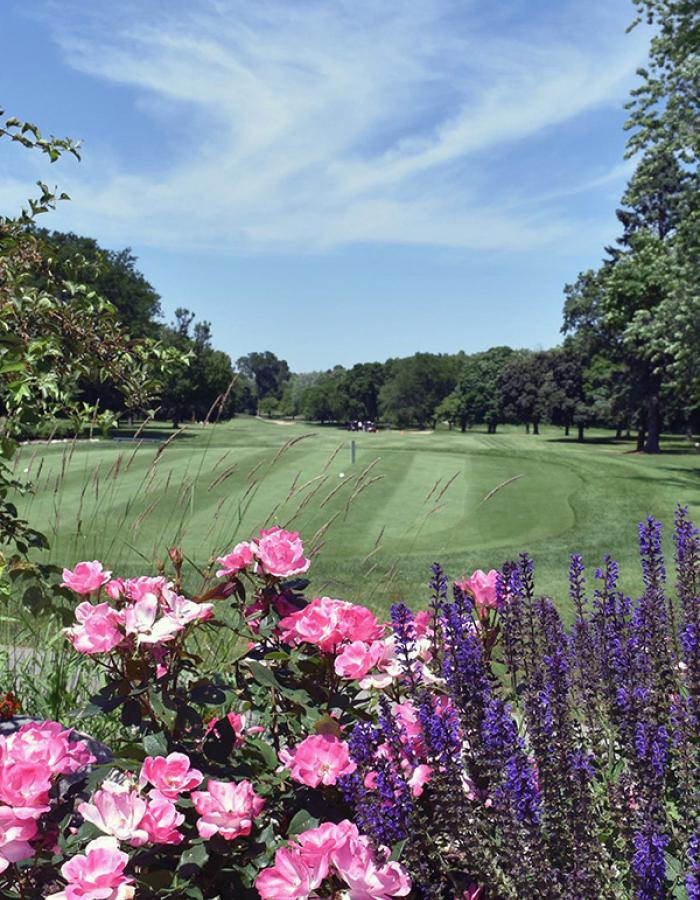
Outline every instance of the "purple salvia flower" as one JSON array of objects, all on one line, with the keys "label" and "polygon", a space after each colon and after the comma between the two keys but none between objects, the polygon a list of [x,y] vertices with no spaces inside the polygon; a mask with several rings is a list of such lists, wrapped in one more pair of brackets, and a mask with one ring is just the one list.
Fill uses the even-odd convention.
[{"label": "purple salvia flower", "polygon": [[509,705],[498,698],[491,698],[486,708],[482,728],[482,735],[485,748],[498,764],[512,754],[515,748],[519,746],[518,731],[517,726],[511,714]]},{"label": "purple salvia flower", "polygon": [[659,781],[663,780],[665,771],[668,745],[668,734],[664,726],[651,725],[647,722],[639,721],[635,731],[635,749],[640,762],[649,766],[651,770]]},{"label": "purple salvia flower", "polygon": [[471,619],[460,614],[456,604],[448,604],[444,609],[443,626],[447,647],[443,667],[443,674],[452,695],[460,709],[477,706],[482,707],[485,700],[490,694],[491,688],[486,667],[484,662],[481,644]]},{"label": "purple salvia flower", "polygon": [[640,553],[644,580],[647,587],[659,591],[666,575],[663,558],[662,543],[662,523],[651,516],[644,522],[638,524]]},{"label": "purple salvia flower", "polygon": [[522,823],[536,826],[540,820],[540,806],[541,800],[532,765],[523,752],[512,754],[506,763],[504,783],[499,793],[503,797],[508,799],[512,804],[517,820]]},{"label": "purple salvia flower", "polygon": [[507,669],[515,690],[517,684],[517,673],[522,664],[523,607],[522,600],[522,588],[517,568],[512,564],[507,564],[498,575],[496,582],[496,604],[503,635],[504,656]]},{"label": "purple salvia flower", "polygon": [[396,651],[396,655],[400,662],[404,676],[408,679],[412,687],[415,688],[416,680],[414,669],[414,662],[416,643],[416,632],[413,611],[406,605],[402,603],[391,606],[391,622],[394,635],[394,643]]},{"label": "purple salvia flower", "polygon": [[445,767],[451,766],[460,761],[461,747],[459,732],[459,721],[455,710],[449,706],[439,710],[436,703],[438,699],[425,690],[421,696],[418,706],[418,716],[423,733],[423,737],[430,763]]},{"label": "purple salvia flower", "polygon": [[688,868],[685,879],[685,885],[688,896],[688,900],[700,900],[700,841],[697,834],[693,834],[689,840],[688,851]]},{"label": "purple salvia flower", "polygon": [[585,569],[582,558],[580,554],[572,554],[570,558],[569,577],[569,595],[580,620],[584,617],[584,609],[587,603],[585,592]]},{"label": "purple salvia flower", "polygon": [[393,712],[386,696],[382,696],[379,701],[380,707],[380,714],[378,722],[380,728],[381,742],[388,744],[393,754],[394,761],[397,765],[405,756],[411,763],[415,761],[412,747],[402,723]]},{"label": "purple salvia flower", "polygon": [[700,542],[698,529],[694,526],[688,515],[688,508],[679,505],[676,514],[674,524],[674,538],[678,593],[685,615],[686,621],[697,621],[698,611],[696,602],[700,578]]},{"label": "purple salvia flower", "polygon": [[434,563],[431,567],[432,575],[429,585],[431,591],[433,604],[438,608],[443,604],[447,602],[447,587],[448,579],[442,568],[438,563]]},{"label": "purple salvia flower", "polygon": [[594,756],[582,750],[578,749],[571,754],[571,768],[573,772],[584,776],[588,779],[592,779],[595,777],[594,760]]},{"label": "purple salvia flower", "polygon": [[648,827],[634,835],[634,843],[633,870],[636,877],[637,887],[637,900],[662,900],[665,896],[665,850],[669,842],[668,836],[652,827]]},{"label": "purple salvia flower", "polygon": [[348,739],[348,747],[350,758],[359,765],[366,765],[371,763],[376,753],[378,747],[381,741],[381,732],[369,723],[365,722],[359,722],[354,727]]},{"label": "purple salvia flower", "polygon": [[385,761],[379,759],[376,783],[376,792],[380,800],[381,817],[377,817],[373,834],[375,842],[382,845],[390,845],[398,841],[405,839],[412,812],[413,806],[410,788],[403,777]]}]

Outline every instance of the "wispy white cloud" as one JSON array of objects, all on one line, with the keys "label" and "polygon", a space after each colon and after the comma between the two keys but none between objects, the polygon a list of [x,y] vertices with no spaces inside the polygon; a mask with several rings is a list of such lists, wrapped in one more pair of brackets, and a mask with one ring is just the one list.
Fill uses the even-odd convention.
[{"label": "wispy white cloud", "polygon": [[[86,16],[86,4],[61,1],[59,16],[49,18],[66,63],[91,76],[134,88],[143,110],[157,118],[166,143],[176,131],[182,147],[160,171],[143,173],[127,157],[106,159],[87,148],[86,163],[67,186],[77,202],[66,217],[75,227],[96,226],[101,235],[160,246],[198,248],[226,253],[272,249],[316,250],[354,242],[399,242],[485,249],[526,249],[566,239],[581,226],[547,201],[566,194],[567,188],[525,205],[510,184],[506,193],[490,182],[489,155],[511,154],[516,161],[520,142],[546,134],[583,113],[621,102],[643,52],[643,36],[624,34],[624,10],[613,13],[605,0],[557,4],[558,16],[529,14],[519,21],[517,3],[495,23],[486,2],[335,0],[208,0],[194,4],[95,4]],[[182,119],[192,124],[182,138]],[[602,177],[623,178],[623,169]]]}]

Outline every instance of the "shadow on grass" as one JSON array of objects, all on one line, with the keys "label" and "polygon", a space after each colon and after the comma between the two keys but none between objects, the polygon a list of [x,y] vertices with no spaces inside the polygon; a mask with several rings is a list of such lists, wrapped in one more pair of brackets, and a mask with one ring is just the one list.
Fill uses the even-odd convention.
[{"label": "shadow on grass", "polygon": [[157,426],[149,427],[138,434],[138,428],[123,428],[115,429],[111,436],[112,440],[125,442],[132,441],[136,443],[141,441],[146,442],[161,443],[171,438],[175,441],[189,441],[197,436],[194,432],[184,431],[178,434],[171,426]]},{"label": "shadow on grass", "polygon": [[661,454],[646,454],[637,450],[636,443],[634,439],[599,436],[586,437],[584,441],[579,441],[576,436],[564,437],[555,437],[545,438],[545,443],[570,444],[581,447],[592,446],[616,446],[625,452],[656,459],[671,455],[697,455],[698,453],[694,445],[686,439],[675,435],[661,439]]},{"label": "shadow on grass", "polygon": [[[675,469],[675,468],[668,471],[677,472],[687,476],[686,478],[672,477],[655,479],[655,482],[681,491],[682,495],[677,497],[677,502],[683,504],[690,502],[700,494],[700,470]],[[625,481],[636,481],[644,483],[648,483],[648,476],[641,474],[639,475],[625,475]]]},{"label": "shadow on grass", "polygon": [[613,445],[622,447],[626,445],[633,446],[631,441],[624,438],[606,437],[602,436],[588,437],[583,441],[579,441],[576,436],[564,437],[551,437],[545,439],[547,443],[570,444],[576,445],[581,447],[599,445]]}]

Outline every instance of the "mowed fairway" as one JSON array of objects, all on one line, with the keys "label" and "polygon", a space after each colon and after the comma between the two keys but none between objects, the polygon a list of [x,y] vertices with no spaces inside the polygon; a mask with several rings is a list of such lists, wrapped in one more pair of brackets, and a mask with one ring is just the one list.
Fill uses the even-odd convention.
[{"label": "mowed fairway", "polygon": [[[592,570],[606,552],[622,562],[630,589],[637,584],[636,523],[650,512],[671,525],[675,504],[685,502],[700,519],[700,456],[681,440],[667,442],[668,452],[657,458],[632,453],[632,445],[596,432],[585,445],[563,440],[563,431],[546,427],[540,436],[526,435],[522,429],[507,428],[495,436],[471,432],[353,434],[332,428],[242,418],[208,427],[193,425],[169,444],[103,441],[23,446],[16,465],[17,474],[35,483],[35,495],[17,500],[22,513],[51,539],[50,560],[63,566],[98,557],[117,575],[129,576],[153,570],[154,560],[164,558],[166,547],[178,544],[200,568],[263,525],[278,524],[300,530],[308,548],[315,548],[312,591],[363,601],[380,608],[397,599],[423,603],[431,562],[440,561],[451,576],[497,565],[525,550],[535,557],[538,588],[566,604],[566,571],[569,552],[583,552]],[[350,440],[356,440],[357,460],[351,464]],[[164,427],[146,433],[168,437],[172,432]],[[490,492],[510,479],[515,479],[486,499]]]}]

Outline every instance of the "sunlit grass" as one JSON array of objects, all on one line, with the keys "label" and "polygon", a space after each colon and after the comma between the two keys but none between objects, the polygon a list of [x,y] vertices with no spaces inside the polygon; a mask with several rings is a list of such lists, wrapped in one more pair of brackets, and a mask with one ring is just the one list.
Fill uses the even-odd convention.
[{"label": "sunlit grass", "polygon": [[[192,425],[167,443],[110,441],[24,446],[16,461],[17,472],[35,483],[35,493],[20,505],[22,513],[49,535],[51,560],[63,566],[98,557],[117,574],[127,576],[153,570],[171,545],[181,546],[190,564],[187,589],[199,590],[216,556],[272,523],[299,530],[313,556],[313,592],[340,595],[383,608],[395,598],[421,602],[431,562],[439,559],[452,575],[497,565],[525,549],[535,556],[539,588],[565,602],[568,554],[579,549],[594,565],[608,552],[616,556],[632,576],[636,575],[636,522],[651,512],[670,523],[676,502],[689,502],[692,513],[700,510],[700,457],[681,441],[666,445],[673,451],[656,458],[633,453],[633,443],[613,441],[608,434],[594,433],[590,443],[565,442],[561,430],[548,428],[539,437],[511,427],[496,435],[468,432],[351,434],[337,429],[238,418],[232,422],[206,426]],[[148,428],[144,436],[171,438],[172,430]],[[356,440],[357,462],[351,464],[350,441]]]}]

